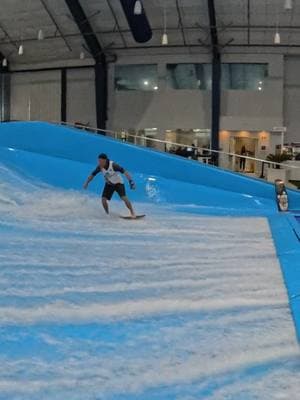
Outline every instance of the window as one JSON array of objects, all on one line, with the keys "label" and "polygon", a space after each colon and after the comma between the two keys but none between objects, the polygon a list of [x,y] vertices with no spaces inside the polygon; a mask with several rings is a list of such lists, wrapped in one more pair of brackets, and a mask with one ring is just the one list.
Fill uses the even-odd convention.
[{"label": "window", "polygon": [[[223,90],[255,90],[259,91],[263,90],[265,81],[268,75],[268,65],[266,64],[224,63],[226,64],[222,64],[222,80],[221,84]],[[212,77],[211,64],[190,64],[167,64],[167,78],[168,86],[175,89],[211,90]]]},{"label": "window", "polygon": [[166,146],[167,151],[173,150],[179,146],[176,145],[181,144],[191,146],[193,145],[197,147],[202,148],[209,149],[210,147],[211,134],[210,130],[206,129],[178,129],[174,130],[165,130],[165,140],[168,142]]},{"label": "window", "polygon": [[117,65],[115,68],[115,90],[120,91],[138,90],[139,91],[154,91],[158,90],[158,86],[157,65],[153,64],[147,65]]},{"label": "window", "polygon": [[260,91],[263,90],[265,80],[268,74],[268,68],[267,64],[250,64],[232,63],[227,64],[222,64],[222,88],[225,90],[256,90]]},{"label": "window", "polygon": [[211,87],[211,64],[167,64],[167,81],[169,86],[174,89],[188,89],[209,90]]},{"label": "window", "polygon": [[205,148],[207,149],[211,147],[211,131],[207,129],[193,129],[193,132],[195,136],[194,142],[195,141],[198,147]]}]

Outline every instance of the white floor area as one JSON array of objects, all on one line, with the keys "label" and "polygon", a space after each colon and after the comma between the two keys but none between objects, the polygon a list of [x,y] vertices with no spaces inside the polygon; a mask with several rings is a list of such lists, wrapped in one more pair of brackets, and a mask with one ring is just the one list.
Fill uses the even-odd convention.
[{"label": "white floor area", "polygon": [[146,219],[139,221],[125,221],[118,218],[119,209],[111,218],[104,217],[95,197],[57,190],[25,188],[21,193],[17,187],[12,199],[7,183],[2,189],[0,200],[0,399],[107,399],[176,399],[180,400],[219,399],[244,400],[297,399],[300,392],[300,364],[299,351],[285,289],[267,221],[259,218],[218,218],[179,214],[149,206],[139,206],[139,210],[147,213]]}]

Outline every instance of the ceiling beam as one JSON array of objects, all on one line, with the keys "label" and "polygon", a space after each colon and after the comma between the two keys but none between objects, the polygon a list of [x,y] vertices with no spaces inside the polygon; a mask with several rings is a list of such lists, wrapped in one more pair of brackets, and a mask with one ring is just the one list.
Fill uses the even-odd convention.
[{"label": "ceiling beam", "polygon": [[127,44],[125,39],[124,34],[121,29],[119,22],[113,7],[110,1],[111,0],[107,0],[107,4],[110,10],[115,22],[115,24],[117,28],[118,33],[119,33],[124,46],[125,47],[127,47]]},{"label": "ceiling beam", "polygon": [[[254,47],[273,48],[300,48],[300,44],[281,44],[277,45],[273,43],[267,44],[258,44],[252,43],[249,45],[246,43],[231,43],[226,46],[226,50],[227,49],[231,47],[239,47],[250,48]],[[126,47],[128,48],[117,46],[119,47],[113,47],[114,52],[115,51],[128,50],[135,50],[156,49],[160,49],[161,51],[161,45],[151,45],[147,46],[132,46]],[[202,44],[190,44],[186,46],[182,44],[176,45],[168,44],[170,45],[164,46],[164,48],[173,49],[184,49],[188,48],[201,49],[207,49],[207,47]],[[204,53],[206,53],[210,52],[210,50],[209,50]]]},{"label": "ceiling beam", "polygon": [[185,38],[185,33],[183,25],[182,17],[180,9],[179,0],[176,0],[176,6],[178,17],[179,26],[181,30],[183,41],[184,45],[186,46],[187,45],[186,36]]},{"label": "ceiling beam", "polygon": [[[115,30],[97,30],[92,33],[98,35],[110,35],[115,33],[126,34],[132,33],[129,29],[121,29],[120,32]],[[276,25],[251,25],[250,28],[252,30],[272,30],[276,29]],[[7,40],[1,40],[0,45],[5,45],[10,44],[17,49],[16,40],[11,38],[7,38]],[[237,30],[248,29],[248,25],[230,25],[227,30]],[[280,31],[287,30],[300,30],[300,26],[294,26],[280,25]],[[184,26],[184,31],[191,31],[198,32],[200,27],[196,26]],[[77,38],[80,36],[82,36],[81,33],[70,33],[63,36],[67,39],[70,38]],[[34,37],[28,37],[22,39],[22,43],[31,42],[36,42],[37,39],[35,35]],[[45,36],[44,40],[56,40],[61,38],[59,36],[49,35]],[[199,45],[195,44],[187,44],[186,47],[204,47]],[[167,31],[178,31],[178,27],[169,27]],[[155,32],[161,32],[161,28],[151,28]],[[252,44],[245,43],[243,46],[252,46]],[[216,26],[221,28],[224,29],[224,26]],[[182,45],[174,45],[177,46],[182,47]],[[293,44],[296,46],[300,46],[300,42],[299,45]],[[119,47],[111,47],[114,49]],[[284,46],[288,48],[288,45]],[[135,46],[135,48],[139,46]],[[0,29],[1,31],[1,24]],[[171,46],[165,46],[170,47]]]},{"label": "ceiling beam", "polygon": [[250,4],[250,0],[247,0],[247,43],[250,44],[250,37],[251,33],[250,31],[250,27],[251,21],[250,23],[251,15]]},{"label": "ceiling beam", "polygon": [[107,74],[108,76],[107,63],[105,53],[95,33],[94,32],[89,20],[86,15],[81,5],[79,0],[64,0],[69,9],[78,28],[82,35],[86,45],[95,62],[95,84],[96,106],[97,129],[106,129],[108,99],[107,82]]},{"label": "ceiling beam", "polygon": [[218,49],[219,44],[217,26],[216,19],[215,4],[214,0],[207,0],[208,10],[209,20],[210,28],[209,26],[210,31],[211,43],[213,51],[213,54],[218,54],[219,52],[219,47]]},{"label": "ceiling beam", "polygon": [[[281,43],[282,44],[266,43],[254,43],[248,44],[247,42],[243,43],[239,43],[235,41],[236,42],[226,45],[227,49],[231,47],[241,47],[250,48],[254,47],[273,48],[300,48],[300,43],[285,44]],[[113,46],[110,48],[112,51],[129,50],[133,50],[156,49],[162,49],[162,45],[135,45],[133,46]],[[182,44],[169,44],[163,48],[178,49],[191,48],[200,49],[207,48],[207,46],[203,44],[195,43],[190,43],[185,46]],[[36,38],[23,39],[23,43],[32,42],[36,42]],[[45,40],[57,40],[59,37],[45,37]],[[0,45],[5,45],[10,44],[7,42],[0,42]],[[76,35],[69,35],[72,37],[78,37],[77,33]],[[77,67],[81,67],[80,63]]]},{"label": "ceiling beam", "polygon": [[101,45],[82,7],[79,0],[65,0],[66,5],[67,5],[78,28],[81,33],[88,49],[90,53],[93,57],[96,63],[101,63],[105,64],[106,62],[104,52],[104,50]]},{"label": "ceiling beam", "polygon": [[[277,28],[278,27],[276,24],[262,25],[255,24],[245,25],[237,25],[231,24],[233,25],[228,25],[228,30],[237,29],[245,29],[245,30],[249,28],[249,29],[266,30],[272,30]],[[299,30],[300,28],[300,26],[298,25],[280,25],[280,30],[284,29],[287,30]],[[221,26],[216,26],[224,29],[224,24],[223,26],[219,25]]]},{"label": "ceiling beam", "polygon": [[68,42],[67,41],[61,29],[55,19],[47,4],[45,0],[40,0],[40,1],[44,8],[48,16],[52,22],[56,29],[56,33],[58,32],[65,43],[66,46],[71,53],[72,49]]},{"label": "ceiling beam", "polygon": [[[220,120],[221,98],[221,57],[219,47],[219,43],[216,18],[215,5],[214,0],[207,0],[208,13],[209,17],[210,29],[211,44],[212,52],[212,84],[211,107],[211,149],[218,151],[219,149],[219,140]],[[218,153],[212,153],[213,164],[218,165]]]},{"label": "ceiling beam", "polygon": [[17,45],[16,41],[13,40],[4,27],[0,24],[0,29],[4,34],[7,39],[8,39],[7,43],[12,45],[14,48],[18,49],[18,45]]}]

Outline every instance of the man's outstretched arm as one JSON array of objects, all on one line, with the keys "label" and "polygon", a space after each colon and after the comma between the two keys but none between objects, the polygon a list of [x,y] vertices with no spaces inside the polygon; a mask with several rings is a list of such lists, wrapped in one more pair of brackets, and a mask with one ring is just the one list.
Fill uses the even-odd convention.
[{"label": "man's outstretched arm", "polygon": [[83,186],[84,189],[87,189],[89,184],[100,171],[100,167],[98,166],[88,177]]},{"label": "man's outstretched arm", "polygon": [[131,176],[128,171],[127,172],[125,169],[124,174],[128,180],[129,184],[131,189],[135,189],[136,186]]},{"label": "man's outstretched arm", "polygon": [[94,176],[92,175],[90,175],[85,182],[83,186],[84,189],[87,189],[90,182],[93,180]]}]

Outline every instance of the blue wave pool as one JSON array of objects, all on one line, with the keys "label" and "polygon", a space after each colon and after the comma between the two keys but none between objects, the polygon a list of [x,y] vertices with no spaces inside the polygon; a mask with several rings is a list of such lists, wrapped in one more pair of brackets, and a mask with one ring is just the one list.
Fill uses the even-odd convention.
[{"label": "blue wave pool", "polygon": [[[274,189],[272,185],[183,159],[74,130],[41,123],[10,123],[0,125],[0,346],[0,399],[141,400],[171,400],[228,399],[232,400],[297,399],[300,389],[299,331],[300,281],[299,242],[294,230],[298,223],[292,214],[279,214],[274,199]],[[118,217],[126,211],[117,199],[111,203],[112,214],[108,218],[101,210],[99,196],[103,182],[97,176],[88,192],[81,190],[82,183],[95,166],[97,154],[103,151],[132,172],[138,189],[129,193],[138,211],[147,215],[145,219],[138,221],[124,221]],[[289,191],[291,208],[300,209],[300,198],[297,192]]]}]

